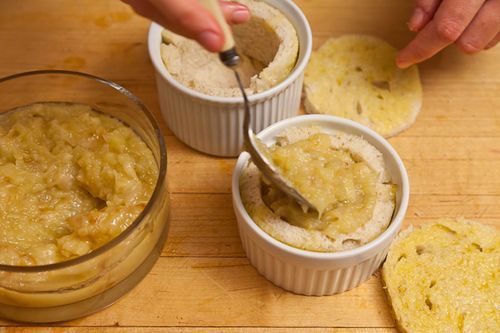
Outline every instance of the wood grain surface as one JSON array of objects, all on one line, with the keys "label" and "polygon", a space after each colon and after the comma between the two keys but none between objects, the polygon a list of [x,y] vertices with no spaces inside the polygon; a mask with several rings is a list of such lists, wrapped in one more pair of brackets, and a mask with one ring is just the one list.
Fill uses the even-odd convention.
[{"label": "wood grain surface", "polygon": [[[0,319],[0,332],[110,332],[114,333],[213,332],[288,332],[383,333],[396,332],[378,275],[354,290],[338,295],[326,297],[297,296],[274,286],[259,275],[246,259],[241,247],[230,198],[230,177],[235,160],[206,156],[189,149],[172,135],[163,122],[168,147],[170,188],[172,200],[171,230],[161,258],[144,281],[114,305],[94,315],[52,327],[27,327]],[[409,172],[412,195],[405,225],[418,225],[437,218],[461,216],[498,226],[500,220],[500,47],[474,56],[466,56],[451,47],[420,66],[424,92],[423,109],[415,125],[390,141],[401,155]],[[118,82],[139,96],[156,115],[160,115],[152,65],[148,57],[146,39],[149,22],[138,16],[118,0],[30,0],[8,1],[0,1],[0,76],[36,69],[69,69],[87,72]],[[409,0],[297,0],[312,24],[316,48],[328,37],[349,33],[368,33],[384,38],[399,48],[412,38],[405,24],[414,4]]]}]

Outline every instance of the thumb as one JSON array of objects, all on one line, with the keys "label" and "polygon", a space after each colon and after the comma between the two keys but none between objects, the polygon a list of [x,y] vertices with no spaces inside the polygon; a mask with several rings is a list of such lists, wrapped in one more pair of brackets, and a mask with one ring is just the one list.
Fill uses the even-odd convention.
[{"label": "thumb", "polygon": [[212,52],[217,52],[221,50],[224,44],[224,37],[221,28],[209,11],[202,6],[197,0],[150,0],[152,4],[162,17],[163,21],[168,29],[176,33],[195,40],[208,50]]}]

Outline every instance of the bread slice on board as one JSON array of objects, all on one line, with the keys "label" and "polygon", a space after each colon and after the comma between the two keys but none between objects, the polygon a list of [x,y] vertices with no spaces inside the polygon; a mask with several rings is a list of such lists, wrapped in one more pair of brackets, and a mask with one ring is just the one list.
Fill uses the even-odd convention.
[{"label": "bread slice on board", "polygon": [[412,125],[421,109],[422,99],[422,90],[417,67],[413,66],[403,70],[398,68],[395,63],[397,50],[385,41],[375,37],[363,35],[346,35],[338,38],[328,39],[312,56],[305,73],[305,109],[309,113],[329,114],[351,119],[369,127],[385,137],[390,137],[406,129]]},{"label": "bread slice on board", "polygon": [[416,333],[421,332],[500,332],[500,232],[494,228],[462,219],[460,220],[439,220],[425,225],[417,229],[410,228],[402,232],[392,245],[382,271],[382,275],[398,326],[402,332]]}]

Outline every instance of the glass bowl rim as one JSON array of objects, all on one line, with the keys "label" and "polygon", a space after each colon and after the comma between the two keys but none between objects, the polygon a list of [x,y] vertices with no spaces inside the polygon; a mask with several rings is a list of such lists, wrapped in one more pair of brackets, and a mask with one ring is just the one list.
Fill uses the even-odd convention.
[{"label": "glass bowl rim", "polygon": [[163,133],[160,127],[157,119],[149,110],[141,100],[127,89],[119,84],[114,82],[94,75],[76,71],[64,70],[36,70],[13,74],[8,76],[0,77],[0,84],[20,78],[44,75],[50,75],[73,76],[90,80],[111,88],[122,94],[131,101],[145,114],[153,128],[159,145],[160,155],[158,178],[151,197],[142,211],[136,219],[122,232],[117,236],[102,246],[84,255],[80,256],[64,261],[45,265],[27,266],[17,266],[0,264],[0,272],[25,273],[35,273],[59,270],[87,262],[107,252],[119,244],[124,240],[142,224],[144,218],[151,210],[155,202],[158,200],[160,189],[166,176],[167,166],[167,159],[166,146]]}]

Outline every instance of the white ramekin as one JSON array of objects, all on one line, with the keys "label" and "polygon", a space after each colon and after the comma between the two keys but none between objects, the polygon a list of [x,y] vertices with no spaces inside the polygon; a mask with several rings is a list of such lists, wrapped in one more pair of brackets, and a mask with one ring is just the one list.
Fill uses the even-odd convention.
[{"label": "white ramekin", "polygon": [[[150,57],[155,68],[157,87],[162,115],[170,129],[178,138],[189,146],[197,150],[208,154],[220,156],[238,156],[243,146],[242,126],[244,114],[241,97],[220,97],[207,95],[186,87],[177,81],[169,74],[162,61],[160,51],[162,27],[153,23],[150,28],[148,42]],[[310,57],[312,46],[312,37],[309,23],[299,7],[289,0],[263,0],[268,4],[278,9],[288,18],[295,28],[298,34],[300,50],[298,60],[293,71],[283,82],[268,90],[248,97],[251,107],[253,130],[258,132],[276,122],[296,115],[299,110],[303,83],[304,71]]]},{"label": "white ramekin", "polygon": [[289,246],[273,238],[256,225],[243,206],[240,194],[239,181],[243,170],[248,164],[250,156],[245,151],[240,155],[233,174],[232,185],[232,193],[233,203],[243,247],[252,265],[267,279],[283,289],[299,294],[320,296],[338,293],[354,288],[369,278],[379,267],[385,258],[392,240],[400,229],[407,209],[410,189],[407,173],[402,161],[390,144],[382,137],[370,129],[353,121],[328,115],[305,115],[281,121],[259,133],[258,137],[268,144],[274,142],[274,138],[286,128],[316,125],[327,131],[340,131],[361,136],[383,153],[385,163],[393,183],[397,184],[396,205],[392,220],[388,228],[376,239],[364,245],[354,249],[332,253],[322,253],[303,250]]}]

